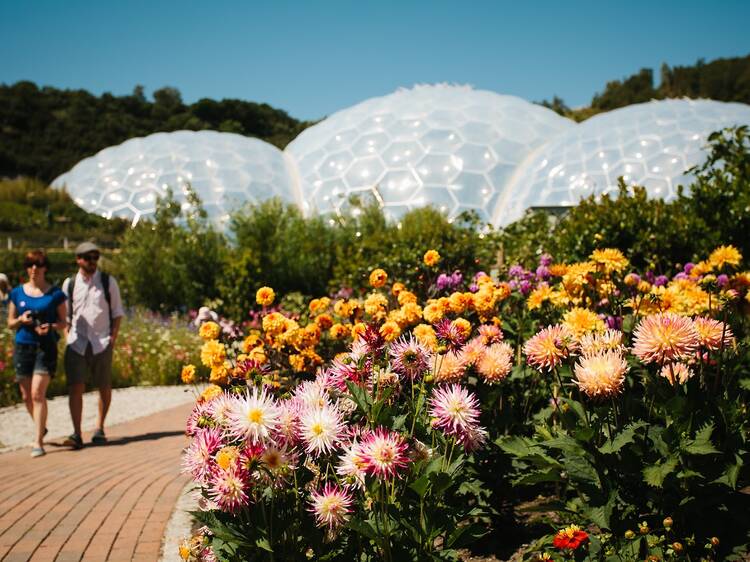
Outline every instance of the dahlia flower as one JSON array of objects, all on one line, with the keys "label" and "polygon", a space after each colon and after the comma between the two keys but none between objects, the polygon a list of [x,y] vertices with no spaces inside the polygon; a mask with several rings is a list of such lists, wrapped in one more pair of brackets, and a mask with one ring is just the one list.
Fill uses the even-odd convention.
[{"label": "dahlia flower", "polygon": [[659,375],[667,379],[672,386],[678,383],[683,384],[687,382],[695,373],[685,363],[679,362],[675,362],[673,363],[668,363],[663,365],[659,373]]},{"label": "dahlia flower", "polygon": [[693,324],[698,334],[699,345],[703,348],[712,351],[717,351],[720,349],[733,346],[735,342],[734,336],[730,327],[723,322],[709,318],[703,317],[697,317],[693,320]]},{"label": "dahlia flower", "polygon": [[501,328],[493,324],[484,324],[478,327],[478,331],[479,335],[482,339],[485,345],[491,345],[495,343],[498,343],[503,340],[504,336]]},{"label": "dahlia flower", "polygon": [[466,340],[466,336],[460,326],[448,319],[443,319],[435,325],[435,332],[437,339],[451,350],[457,350],[461,348]]},{"label": "dahlia flower", "polygon": [[212,401],[198,401],[194,406],[187,420],[186,427],[186,435],[190,437],[194,436],[196,433],[202,429],[215,426],[215,422],[212,416]]},{"label": "dahlia flower", "polygon": [[585,545],[589,540],[588,534],[576,525],[571,525],[557,532],[553,540],[553,546],[561,550],[577,550],[581,545]]},{"label": "dahlia flower", "polygon": [[305,445],[305,450],[314,456],[331,452],[339,441],[343,430],[343,423],[341,414],[335,406],[327,404],[317,408],[312,407],[302,412],[300,419],[300,435]]},{"label": "dahlia flower", "polygon": [[476,366],[477,371],[484,381],[490,384],[498,383],[505,379],[512,369],[513,350],[507,343],[504,342],[491,345],[485,349],[483,354]]},{"label": "dahlia flower", "polygon": [[443,431],[446,435],[457,436],[463,435],[478,425],[480,411],[478,399],[466,389],[457,384],[435,388],[429,401],[429,414],[432,419],[432,426]]},{"label": "dahlia flower", "polygon": [[213,456],[224,444],[221,431],[215,428],[210,428],[197,431],[195,435],[185,451],[183,458],[183,472],[190,473],[196,482],[205,483],[214,468],[214,461]]},{"label": "dahlia flower", "polygon": [[431,361],[432,355],[427,348],[423,345],[411,334],[408,338],[402,337],[391,345],[389,349],[389,354],[391,358],[391,366],[394,371],[413,380],[421,375],[428,370]]},{"label": "dahlia flower", "polygon": [[636,328],[634,332],[634,338],[633,353],[645,364],[654,362],[661,364],[687,359],[695,354],[698,349],[699,339],[698,333],[691,319],[668,312],[650,315],[643,319]]},{"label": "dahlia flower", "polygon": [[216,471],[213,475],[208,491],[209,498],[215,502],[222,511],[233,513],[248,505],[249,499],[246,490],[249,484],[249,478],[247,472],[241,467],[237,465],[231,465],[229,469]]},{"label": "dahlia flower", "polygon": [[275,438],[279,442],[294,446],[299,438],[299,407],[292,398],[279,402],[279,415]]},{"label": "dahlia flower", "polygon": [[587,309],[579,307],[575,307],[564,314],[562,323],[574,336],[577,341],[584,335],[590,332],[599,332],[605,329],[604,321],[595,313]]},{"label": "dahlia flower", "polygon": [[458,443],[462,445],[467,452],[475,451],[481,448],[486,442],[488,438],[488,432],[483,428],[479,426],[471,427],[467,432],[457,436]]},{"label": "dahlia flower", "polygon": [[524,346],[524,352],[527,357],[528,364],[540,370],[545,370],[550,371],[559,365],[569,354],[574,344],[573,340],[573,336],[567,328],[559,324],[544,328],[526,342]]},{"label": "dahlia flower", "polygon": [[342,488],[328,481],[322,490],[311,492],[309,511],[315,515],[317,525],[320,527],[327,527],[330,532],[340,527],[348,521],[351,512],[352,498],[351,494],[346,488]]},{"label": "dahlia flower", "polygon": [[579,350],[582,355],[590,355],[598,353],[602,351],[610,350],[623,352],[625,348],[622,343],[623,334],[619,330],[609,329],[600,333],[592,333],[584,335],[580,340],[579,345]]},{"label": "dahlia flower", "polygon": [[269,438],[279,425],[280,409],[273,398],[267,394],[265,389],[259,390],[255,387],[250,394],[249,390],[244,396],[237,397],[227,415],[229,432],[235,437],[245,439],[254,444],[264,441]]},{"label": "dahlia flower", "polygon": [[593,354],[583,356],[575,366],[575,377],[574,382],[588,398],[597,398],[606,399],[614,396],[621,391],[628,368],[627,362],[620,352],[611,350],[606,350]]},{"label": "dahlia flower", "polygon": [[408,446],[400,434],[382,428],[378,428],[365,436],[361,443],[361,457],[365,465],[365,472],[378,477],[390,478],[396,476],[399,470],[408,465],[408,458],[406,454]]},{"label": "dahlia flower", "polygon": [[725,265],[738,266],[742,258],[741,254],[738,249],[731,245],[727,246],[720,246],[713,251],[709,257],[708,262],[715,268],[720,270]]},{"label": "dahlia flower", "polygon": [[367,462],[363,457],[360,443],[354,440],[348,446],[344,447],[344,453],[341,457],[336,469],[337,474],[341,477],[347,479],[348,483],[357,488],[363,488],[365,483],[365,471],[367,467]]},{"label": "dahlia flower", "polygon": [[463,379],[466,372],[466,365],[462,356],[454,352],[448,352],[437,359],[437,368],[434,374],[434,379],[436,383],[442,383],[457,382]]},{"label": "dahlia flower", "polygon": [[468,368],[477,364],[481,359],[484,354],[487,347],[483,342],[481,337],[478,336],[468,341],[461,351],[459,355],[461,359],[466,366]]}]

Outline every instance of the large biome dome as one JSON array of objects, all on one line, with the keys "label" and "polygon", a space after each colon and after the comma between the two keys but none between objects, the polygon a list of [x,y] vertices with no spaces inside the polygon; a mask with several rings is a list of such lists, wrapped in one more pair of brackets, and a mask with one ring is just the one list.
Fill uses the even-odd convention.
[{"label": "large biome dome", "polygon": [[307,213],[346,213],[350,196],[369,196],[378,201],[388,217],[395,218],[412,209],[431,204],[452,217],[465,210],[474,210],[488,223],[500,195],[518,166],[529,154],[559,133],[574,127],[574,123],[545,108],[514,97],[464,87],[437,85],[400,90],[390,95],[371,99],[336,113],[302,132],[285,150],[297,164],[301,200]]},{"label": "large biome dome", "polygon": [[157,198],[165,195],[168,188],[172,189],[177,200],[187,206],[185,195],[188,184],[197,193],[210,217],[219,223],[224,222],[232,210],[247,202],[254,203],[275,196],[289,202],[295,202],[293,183],[282,151],[267,142],[235,134],[212,131],[178,131],[167,133],[156,133],[146,137],[130,139],[119,145],[109,147],[80,162],[69,171],[55,179],[51,185],[66,188],[73,199],[84,209],[108,217],[125,217],[136,223],[141,217],[153,214]]},{"label": "large biome dome", "polygon": [[505,192],[506,200],[500,200],[493,216],[495,225],[505,225],[521,217],[528,207],[561,207],[575,205],[584,197],[616,192],[619,176],[628,184],[645,186],[650,196],[669,200],[675,197],[678,185],[689,185],[691,179],[685,176],[685,171],[705,160],[705,147],[709,134],[725,127],[750,123],[750,106],[739,103],[727,103],[708,100],[669,99],[633,105],[597,115],[558,135],[538,151],[522,166]]}]

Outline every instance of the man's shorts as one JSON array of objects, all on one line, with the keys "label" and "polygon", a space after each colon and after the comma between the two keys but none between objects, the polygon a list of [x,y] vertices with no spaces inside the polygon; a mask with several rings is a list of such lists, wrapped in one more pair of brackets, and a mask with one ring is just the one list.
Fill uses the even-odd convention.
[{"label": "man's shorts", "polygon": [[90,383],[97,387],[104,387],[111,386],[112,360],[112,348],[110,344],[103,352],[97,354],[93,354],[91,345],[88,344],[84,355],[79,354],[68,345],[65,350],[64,364],[68,386],[81,383]]},{"label": "man's shorts", "polygon": [[54,377],[57,366],[57,348],[56,343],[51,337],[49,340],[43,339],[40,343],[30,344],[15,344],[13,356],[13,362],[16,374],[15,377],[16,382],[20,382],[36,373],[49,375],[50,377]]}]

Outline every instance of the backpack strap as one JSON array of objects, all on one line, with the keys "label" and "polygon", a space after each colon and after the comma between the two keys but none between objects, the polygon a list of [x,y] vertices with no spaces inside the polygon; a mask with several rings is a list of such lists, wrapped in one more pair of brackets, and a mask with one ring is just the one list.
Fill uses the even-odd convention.
[{"label": "backpack strap", "polygon": [[72,327],[73,311],[73,298],[74,294],[75,282],[77,275],[76,273],[67,279],[68,283],[68,296],[70,307],[69,305],[67,309],[68,315],[68,325]]},{"label": "backpack strap", "polygon": [[110,335],[112,334],[113,324],[110,288],[109,282],[111,277],[107,273],[102,271],[101,274],[101,278],[104,295],[108,305],[109,319],[109,327]]}]

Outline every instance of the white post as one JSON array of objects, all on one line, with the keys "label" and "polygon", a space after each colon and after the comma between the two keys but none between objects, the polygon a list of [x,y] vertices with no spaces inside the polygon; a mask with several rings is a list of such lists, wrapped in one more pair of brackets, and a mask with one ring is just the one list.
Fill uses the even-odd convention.
[{"label": "white post", "polygon": [[12,239],[13,238],[9,237],[7,239],[7,246],[8,250],[12,250],[13,248],[12,243]]},{"label": "white post", "polygon": [[65,236],[63,245],[65,250],[69,249],[68,248],[68,240],[67,236]]}]

